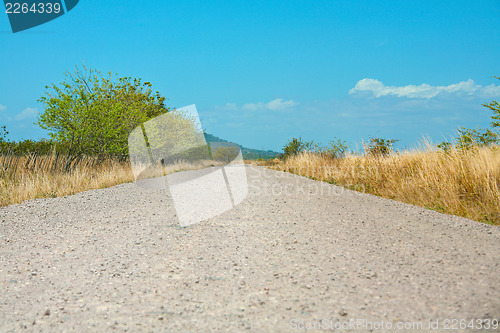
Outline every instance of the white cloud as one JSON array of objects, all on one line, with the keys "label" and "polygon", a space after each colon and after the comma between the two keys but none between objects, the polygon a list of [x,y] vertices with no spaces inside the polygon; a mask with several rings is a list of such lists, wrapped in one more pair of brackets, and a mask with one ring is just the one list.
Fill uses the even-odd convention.
[{"label": "white cloud", "polygon": [[5,106],[0,104],[0,112],[5,110],[8,108]]},{"label": "white cloud", "polygon": [[20,113],[15,116],[15,120],[20,121],[30,119],[34,119],[38,114],[38,110],[39,109],[35,108],[28,107],[25,109]]},{"label": "white cloud", "polygon": [[250,110],[270,110],[274,111],[278,110],[282,110],[296,106],[298,103],[292,100],[284,101],[282,100],[284,99],[275,99],[267,103],[257,102],[259,103],[250,103],[243,105],[243,109]]},{"label": "white cloud", "polygon": [[377,98],[382,96],[393,95],[400,97],[430,99],[442,92],[457,94],[463,94],[471,96],[483,97],[487,98],[500,96],[500,87],[493,84],[484,87],[477,84],[471,79],[446,86],[432,86],[428,84],[400,86],[386,86],[381,82],[375,79],[366,78],[357,82],[356,86],[348,92],[351,94],[355,94],[361,92],[370,92]]},{"label": "white cloud", "polygon": [[224,109],[231,110],[237,110],[237,108],[236,103],[226,103],[225,107],[224,108]]}]

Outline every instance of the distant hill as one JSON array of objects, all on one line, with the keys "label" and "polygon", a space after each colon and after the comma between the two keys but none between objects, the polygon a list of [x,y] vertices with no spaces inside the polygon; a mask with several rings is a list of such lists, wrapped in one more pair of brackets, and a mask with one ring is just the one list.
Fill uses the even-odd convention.
[{"label": "distant hill", "polygon": [[[249,148],[244,147],[240,145],[238,145],[242,151],[243,157],[246,160],[265,159],[272,159],[276,158],[279,154],[279,153],[269,150],[265,151],[266,150],[261,150]],[[205,133],[205,138],[207,142],[207,143],[214,142],[229,142],[211,134]]]}]

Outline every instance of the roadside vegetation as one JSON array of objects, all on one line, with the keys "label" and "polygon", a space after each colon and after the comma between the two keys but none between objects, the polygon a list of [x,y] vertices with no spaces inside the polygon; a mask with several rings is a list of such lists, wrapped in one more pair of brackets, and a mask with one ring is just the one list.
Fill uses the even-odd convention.
[{"label": "roadside vegetation", "polygon": [[456,215],[491,224],[500,225],[500,103],[493,101],[483,105],[493,113],[490,129],[475,129],[459,128],[457,137],[451,142],[444,142],[434,146],[426,142],[421,149],[409,151],[394,151],[393,146],[398,140],[378,138],[370,138],[364,145],[362,153],[349,151],[347,143],[339,139],[334,140],[327,146],[318,145],[313,142],[295,138],[289,141],[283,148],[284,152],[280,159],[256,163],[275,169],[346,187],[355,190],[424,207],[444,213]]},{"label": "roadside vegetation", "polygon": [[[127,138],[131,130],[151,119],[170,111],[161,95],[153,91],[151,83],[128,77],[120,78],[84,67],[67,74],[65,81],[47,87],[46,94],[39,99],[45,109],[36,123],[50,132],[50,139],[13,142],[8,140],[8,130],[0,123],[0,207],[31,199],[64,196],[88,190],[108,187],[133,181],[134,177],[128,156]],[[325,146],[295,137],[285,145],[279,158],[246,161],[360,191],[500,226],[500,103],[493,101],[483,105],[493,112],[491,126],[486,129],[459,128],[456,139],[436,145],[427,144],[419,150],[395,151],[394,146],[399,140],[373,137],[364,142],[362,151],[352,151],[348,143],[336,137]],[[180,161],[169,166],[165,173],[199,168],[231,161],[238,153],[237,147],[230,146],[223,140],[205,133],[205,139],[219,150],[212,152],[210,163],[196,165]],[[242,148],[244,157],[253,156],[273,157],[275,153]]]},{"label": "roadside vegetation", "polygon": [[[193,118],[165,105],[165,97],[152,90],[152,84],[137,78],[119,77],[110,73],[104,74],[97,70],[84,66],[75,68],[73,72],[67,72],[62,82],[46,86],[46,90],[39,100],[45,107],[36,124],[49,132],[50,139],[12,141],[8,140],[9,133],[6,127],[0,123],[0,207],[18,203],[31,199],[65,196],[88,190],[108,187],[135,180],[130,156],[147,161],[135,161],[134,165],[143,167],[140,178],[155,177],[179,171],[198,169],[230,162],[238,156],[240,148],[210,134],[202,133]],[[152,161],[149,154],[138,145],[128,145],[134,129],[144,141],[143,132],[145,128],[141,125],[154,118],[159,119],[148,127],[148,142],[175,143],[181,154],[167,144],[155,148],[171,158],[166,165],[161,161]],[[193,149],[204,134],[211,148]],[[241,148],[256,156],[272,156],[271,152]],[[164,131],[165,128],[175,128],[175,130]],[[150,166],[151,162],[159,164]]]},{"label": "roadside vegetation", "polygon": [[133,181],[133,175],[128,162],[109,158],[100,159],[96,157],[82,156],[75,156],[60,154],[41,155],[31,154],[23,156],[9,155],[4,153],[0,157],[0,206],[5,206],[31,199],[57,197],[69,195],[92,189],[104,188],[123,183]]},{"label": "roadside vegetation", "polygon": [[288,172],[367,193],[428,208],[444,213],[456,215],[500,226],[500,147],[477,147],[466,150],[452,148],[447,152],[438,151],[429,146],[427,150],[401,152],[387,155],[349,154],[342,158],[335,158],[315,152],[303,152],[289,158],[259,163],[273,169]]},{"label": "roadside vegetation", "polygon": [[[0,122],[0,207],[21,202],[30,199],[64,196],[92,189],[103,188],[127,182],[133,181],[134,177],[129,159],[128,137],[132,130],[151,119],[167,113],[174,115],[168,119],[176,119],[176,129],[190,131],[194,121],[186,117],[175,117],[176,112],[165,105],[165,98],[152,90],[152,84],[139,79],[102,73],[94,68],[78,67],[72,72],[66,72],[64,81],[46,87],[45,93],[39,100],[45,107],[36,124],[49,131],[50,139],[13,141],[8,140],[8,130]],[[162,169],[166,173],[199,168],[207,165],[177,161]],[[149,133],[156,139],[162,139],[153,130]],[[219,158],[226,158],[226,154],[221,152]],[[161,131],[169,136],[172,131]],[[169,137],[169,142],[175,139]]]}]

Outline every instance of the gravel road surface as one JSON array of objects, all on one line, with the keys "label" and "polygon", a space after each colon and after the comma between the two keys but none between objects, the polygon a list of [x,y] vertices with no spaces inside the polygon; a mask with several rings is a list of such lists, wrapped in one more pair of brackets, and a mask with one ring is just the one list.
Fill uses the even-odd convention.
[{"label": "gravel road surface", "polygon": [[[309,330],[318,332],[364,318],[374,326],[383,321],[394,326],[421,322],[425,330],[429,320],[439,320],[439,332],[444,330],[445,319],[490,320],[500,318],[500,228],[349,190],[301,177],[257,167],[246,167],[250,187],[248,197],[235,208],[205,222],[185,228],[178,227],[172,202],[164,191],[144,189],[132,183],[61,198],[33,200],[0,209],[0,331],[119,331],[206,332],[210,331],[301,332],[323,320],[323,329]],[[368,331],[369,327],[357,326],[358,331]]]}]

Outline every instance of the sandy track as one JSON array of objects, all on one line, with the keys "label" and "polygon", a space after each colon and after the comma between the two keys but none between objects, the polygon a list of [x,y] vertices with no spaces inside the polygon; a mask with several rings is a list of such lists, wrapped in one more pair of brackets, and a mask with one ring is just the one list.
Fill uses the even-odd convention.
[{"label": "sandy track", "polygon": [[0,332],[24,330],[47,331],[205,331],[304,331],[294,328],[324,319],[342,323],[362,318],[375,322],[401,323],[422,321],[425,329],[428,320],[461,319],[500,318],[500,228],[438,213],[398,202],[358,193],[304,178],[256,167],[248,167],[249,195],[245,201],[232,210],[203,223],[186,228],[176,227],[172,203],[163,191],[147,190],[130,183],[107,189],[90,191],[63,198],[30,201],[0,209]]}]

